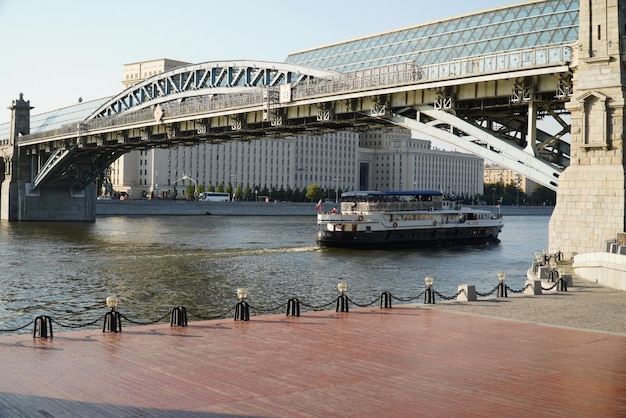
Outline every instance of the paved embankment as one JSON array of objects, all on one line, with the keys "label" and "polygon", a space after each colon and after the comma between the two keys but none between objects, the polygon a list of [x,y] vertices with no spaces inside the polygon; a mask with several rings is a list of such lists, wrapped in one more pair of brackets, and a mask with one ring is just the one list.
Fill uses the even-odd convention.
[{"label": "paved embankment", "polygon": [[[573,286],[568,287],[568,292],[545,292],[541,295],[533,296],[528,296],[521,294],[511,294],[506,298],[480,298],[476,301],[466,302],[450,301],[428,305],[420,305],[424,309],[455,312],[467,314],[480,315],[539,324],[550,325],[605,332],[619,333],[626,336],[626,292],[583,280],[574,275]],[[544,283],[543,288],[550,288],[553,284]]]},{"label": "paved embankment", "polygon": [[568,292],[473,302],[401,305],[386,310],[377,307],[353,309],[346,313],[328,311],[303,313],[301,317],[287,317],[283,314],[251,317],[247,322],[226,319],[190,323],[188,327],[171,327],[167,324],[127,327],[120,333],[104,333],[97,329],[58,333],[51,339],[32,338],[31,334],[0,336],[0,417],[8,417],[276,417],[370,417],[529,416],[626,417],[626,342],[624,309],[626,293],[576,281]]}]

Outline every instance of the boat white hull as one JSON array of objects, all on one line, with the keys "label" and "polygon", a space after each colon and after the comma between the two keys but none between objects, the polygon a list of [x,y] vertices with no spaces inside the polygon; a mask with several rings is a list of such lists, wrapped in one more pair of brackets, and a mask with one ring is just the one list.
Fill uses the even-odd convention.
[{"label": "boat white hull", "polygon": [[380,222],[369,221],[360,217],[352,219],[335,215],[327,216],[321,215],[318,219],[317,244],[324,247],[360,248],[419,247],[440,247],[460,245],[474,245],[499,243],[498,236],[503,226],[501,219],[497,219],[479,222],[474,221],[459,223],[446,223],[434,222],[430,225],[411,225],[407,223],[395,222],[386,225]]}]

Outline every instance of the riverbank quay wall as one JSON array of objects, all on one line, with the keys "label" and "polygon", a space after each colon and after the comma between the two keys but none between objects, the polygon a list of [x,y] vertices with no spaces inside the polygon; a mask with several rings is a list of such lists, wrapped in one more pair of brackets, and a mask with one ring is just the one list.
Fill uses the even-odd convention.
[{"label": "riverbank quay wall", "polygon": [[[623,359],[626,336],[419,308],[403,304],[390,309],[356,308],[345,314],[332,311],[305,312],[299,317],[287,317],[283,314],[252,316],[250,321],[217,320],[192,322],[186,328],[161,324],[126,327],[120,333],[104,333],[98,329],[56,333],[53,338],[34,338],[28,334],[0,336],[0,361],[3,365],[3,377],[0,381],[0,416],[102,417],[129,416],[155,417],[242,416],[286,417],[307,416],[381,417],[503,415],[521,417],[538,410],[545,416],[588,416],[617,417],[626,415],[626,363]],[[493,303],[494,309],[506,310],[510,303]]]},{"label": "riverbank quay wall", "polygon": [[589,253],[579,254],[574,256],[572,266],[575,273],[586,280],[601,284],[605,286],[626,291],[626,255],[607,252],[599,252],[595,253]]},{"label": "riverbank quay wall", "polygon": [[[96,216],[118,216],[135,215],[152,216],[165,215],[172,216],[179,215],[183,216],[206,215],[245,216],[314,216],[319,213],[315,208],[315,203],[309,202],[246,202],[242,201],[222,202],[208,202],[165,200],[98,200],[96,204]],[[550,206],[502,206],[499,210],[488,206],[472,206],[477,209],[490,210],[495,214],[499,212],[504,216],[549,216],[554,208]],[[339,205],[332,202],[323,202],[322,211],[328,212]]]}]

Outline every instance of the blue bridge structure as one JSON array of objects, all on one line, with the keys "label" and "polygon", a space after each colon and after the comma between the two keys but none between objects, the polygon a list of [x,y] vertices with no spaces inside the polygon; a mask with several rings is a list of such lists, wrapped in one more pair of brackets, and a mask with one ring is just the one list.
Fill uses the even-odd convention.
[{"label": "blue bridge structure", "polygon": [[[31,117],[31,104],[22,97],[12,102],[12,123],[0,127],[0,146],[4,175],[0,197],[2,220],[95,220],[95,179],[114,161],[128,151],[199,143],[271,138],[398,125],[451,144],[521,174],[553,190],[561,190],[563,172],[574,162],[571,135],[583,132],[576,125],[578,111],[606,106],[609,95],[600,92],[603,83],[576,96],[585,65],[601,65],[602,50],[612,59],[620,60],[621,37],[615,38],[613,47],[606,38],[616,31],[622,37],[625,28],[607,18],[590,29],[589,19],[601,19],[591,9],[623,11],[618,0],[536,0],[400,29],[290,54],[284,62],[240,61],[214,61],[184,66],[156,75],[110,97]],[[624,231],[624,206],[610,229],[611,233]],[[552,133],[542,129],[542,120],[550,120],[558,129]],[[615,149],[615,141],[607,146],[584,148],[592,152]],[[570,239],[563,246],[573,250],[579,248]]]}]

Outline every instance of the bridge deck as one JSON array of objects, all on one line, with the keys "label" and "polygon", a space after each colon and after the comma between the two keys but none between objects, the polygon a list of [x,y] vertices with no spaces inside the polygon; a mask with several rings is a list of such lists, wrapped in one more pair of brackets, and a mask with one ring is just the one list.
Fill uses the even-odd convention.
[{"label": "bridge deck", "polygon": [[385,310],[374,308],[353,309],[350,313],[308,312],[297,318],[275,315],[252,317],[250,322],[235,322],[231,319],[195,322],[186,328],[170,328],[169,324],[127,327],[119,334],[104,334],[97,329],[54,334],[54,339],[34,339],[29,335],[0,336],[0,417],[65,417],[174,416],[178,417],[235,416],[512,416],[626,416],[626,336],[551,327],[403,306]]}]

